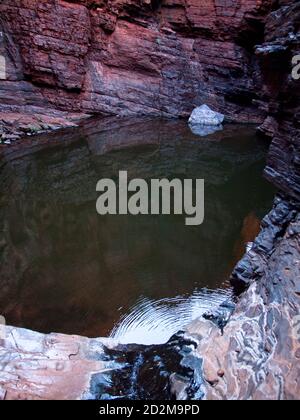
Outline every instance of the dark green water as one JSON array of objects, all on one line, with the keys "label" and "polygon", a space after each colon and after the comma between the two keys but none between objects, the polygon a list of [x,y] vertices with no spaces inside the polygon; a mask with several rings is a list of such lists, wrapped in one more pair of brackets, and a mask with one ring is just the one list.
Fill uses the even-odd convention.
[{"label": "dark green water", "polygon": [[[0,204],[0,313],[5,316],[9,324],[46,332],[59,332],[92,336],[106,336],[111,333],[124,342],[155,343],[163,342],[192,319],[201,315],[205,309],[224,300],[228,294],[224,285],[235,264],[244,253],[246,244],[255,238],[261,219],[271,207],[275,192],[262,176],[268,146],[256,137],[252,129],[238,126],[228,127],[222,132],[203,138],[193,135],[184,121],[132,120],[130,121],[90,122],[81,129],[39,137],[25,142],[21,147],[6,148],[1,161]],[[185,216],[99,216],[96,212],[96,182],[102,178],[117,178],[119,170],[127,170],[130,178],[204,178],[206,186],[205,197],[205,223],[200,227],[187,227],[184,222]],[[206,296],[202,289],[223,290]]]}]

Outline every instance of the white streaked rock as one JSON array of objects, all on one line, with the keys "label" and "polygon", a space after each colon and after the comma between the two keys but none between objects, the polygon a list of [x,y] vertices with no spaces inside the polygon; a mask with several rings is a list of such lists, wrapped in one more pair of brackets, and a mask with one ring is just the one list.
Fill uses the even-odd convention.
[{"label": "white streaked rock", "polygon": [[192,113],[189,120],[189,124],[193,126],[195,125],[208,126],[221,126],[224,121],[225,117],[224,115],[214,111],[208,106],[207,105],[203,105],[201,106],[196,108]]}]

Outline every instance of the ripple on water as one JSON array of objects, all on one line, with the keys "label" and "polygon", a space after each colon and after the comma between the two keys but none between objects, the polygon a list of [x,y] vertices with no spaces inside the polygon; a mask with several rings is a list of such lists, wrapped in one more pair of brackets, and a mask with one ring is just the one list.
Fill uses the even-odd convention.
[{"label": "ripple on water", "polygon": [[148,298],[142,298],[132,307],[128,313],[121,318],[119,323],[115,326],[110,335],[113,338],[117,340],[122,344],[142,344],[146,345],[159,344],[164,344],[175,334],[186,327],[189,323],[205,314],[206,312],[216,310],[221,304],[232,299],[232,291],[229,289],[220,289],[213,291],[206,289],[197,290],[190,296],[180,296],[173,298],[168,298],[157,300],[152,300]]}]

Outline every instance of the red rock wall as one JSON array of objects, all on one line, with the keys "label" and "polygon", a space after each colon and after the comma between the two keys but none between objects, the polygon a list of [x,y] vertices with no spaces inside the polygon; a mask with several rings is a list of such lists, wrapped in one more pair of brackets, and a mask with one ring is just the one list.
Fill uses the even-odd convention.
[{"label": "red rock wall", "polygon": [[195,106],[206,103],[235,121],[263,123],[262,131],[273,138],[266,175],[281,189],[300,200],[299,139],[299,82],[291,79],[291,60],[293,55],[300,53],[299,23],[300,9],[298,0],[92,0],[63,1],[59,0],[2,0],[0,7],[0,29],[3,33],[0,53],[7,58],[7,81],[0,81],[0,111],[7,110],[34,113],[36,109],[51,108],[73,112],[127,115],[131,114],[161,116],[187,116]]},{"label": "red rock wall", "polygon": [[270,14],[266,21],[266,33],[265,42],[257,53],[260,58],[264,84],[261,94],[263,107],[267,110],[274,133],[273,141],[270,149],[266,174],[269,179],[281,190],[287,193],[300,203],[300,80],[294,80],[292,76],[292,57],[300,54],[300,1],[281,1],[281,6],[277,11]]},{"label": "red rock wall", "polygon": [[[12,37],[22,60],[12,63],[8,77],[23,79],[37,85],[46,102],[54,107],[70,111],[81,111],[93,113],[138,114],[185,116],[197,105],[208,103],[234,120],[259,122],[264,117],[253,102],[257,97],[261,85],[257,69],[257,60],[252,52],[254,45],[263,41],[263,22],[270,9],[272,0],[108,0],[81,0],[73,1],[51,0],[2,0],[0,7],[2,29],[6,36]],[[7,59],[13,61],[7,50]]]}]

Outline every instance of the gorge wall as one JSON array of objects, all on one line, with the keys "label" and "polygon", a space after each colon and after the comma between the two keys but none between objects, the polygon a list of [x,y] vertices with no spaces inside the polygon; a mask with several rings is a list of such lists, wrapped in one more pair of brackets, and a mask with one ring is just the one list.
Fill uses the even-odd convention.
[{"label": "gorge wall", "polygon": [[264,42],[265,21],[270,12],[293,2],[265,0],[240,0],[236,1],[212,0],[81,0],[74,1],[50,0],[41,2],[37,0],[2,0],[0,6],[2,41],[1,52],[6,57],[7,65],[6,80],[0,82],[1,111],[15,111],[17,107],[33,108],[37,113],[46,107],[61,111],[126,115],[130,114],[186,117],[195,106],[205,103],[225,114],[230,121],[261,123],[268,111],[268,97],[259,98],[263,87],[263,80],[254,46]]},{"label": "gorge wall", "polygon": [[[33,113],[40,128],[69,124],[87,114],[147,115],[186,117],[197,104],[206,103],[226,115],[228,120],[260,123],[260,132],[272,139],[265,175],[279,188],[281,194],[269,216],[264,220],[262,232],[251,250],[236,268],[232,280],[235,285],[249,288],[243,295],[223,335],[213,323],[199,320],[189,327],[189,333],[198,344],[197,355],[203,359],[203,396],[208,399],[299,399],[299,339],[295,335],[294,320],[299,314],[299,272],[300,246],[299,242],[300,156],[299,108],[300,82],[291,78],[291,57],[300,53],[300,2],[293,0],[233,0],[94,0],[70,1],[2,0],[0,5],[2,40],[0,52],[6,59],[6,78],[0,81],[0,119],[6,132],[27,131]],[[8,379],[4,377],[0,396],[7,397]],[[82,383],[76,396],[82,395]],[[32,355],[34,363],[41,356]]]},{"label": "gorge wall", "polygon": [[277,134],[271,149],[267,175],[277,186],[299,198],[299,125],[299,83],[291,78],[291,60],[299,51],[299,3],[294,0],[240,0],[236,1],[210,0],[81,0],[74,1],[50,0],[41,2],[37,0],[2,0],[0,4],[0,54],[5,60],[5,75],[0,82],[0,134],[21,134],[62,126],[74,125],[80,118],[93,114],[142,115],[187,117],[194,107],[204,103],[225,114],[229,121],[262,123],[261,131],[271,137]]}]

